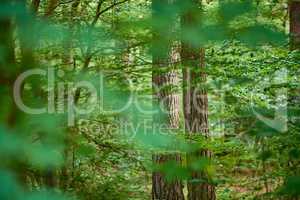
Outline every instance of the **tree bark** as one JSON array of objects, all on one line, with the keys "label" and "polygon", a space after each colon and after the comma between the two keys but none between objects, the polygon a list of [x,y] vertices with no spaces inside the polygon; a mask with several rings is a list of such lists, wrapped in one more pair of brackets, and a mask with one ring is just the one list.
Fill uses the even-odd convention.
[{"label": "tree bark", "polygon": [[[290,34],[290,50],[300,50],[300,1],[296,0],[290,0],[289,3],[289,14]],[[289,107],[299,109],[300,99],[300,89],[298,86],[297,88],[289,90],[289,100],[288,105]],[[293,117],[289,120],[295,124],[296,124],[300,123],[299,116],[291,116]],[[299,194],[298,196],[294,196],[290,194],[289,194],[287,198],[289,200],[298,200],[299,198]],[[293,126],[289,126],[288,129],[294,128],[293,127]],[[297,81],[298,79],[299,81],[299,76],[297,74]],[[289,170],[292,172],[295,170],[291,169]],[[288,163],[288,167],[290,167],[289,165]],[[298,81],[296,82],[299,83]]]},{"label": "tree bark", "polygon": [[59,0],[49,0],[48,3],[45,13],[45,17],[50,17],[53,13],[59,4]]},{"label": "tree bark", "polygon": [[[158,105],[162,102],[163,107],[166,111],[159,112],[159,114],[154,117],[154,130],[154,134],[159,134],[160,125],[164,125],[169,129],[179,129],[179,96],[172,91],[168,90],[174,85],[178,84],[178,79],[177,75],[175,71],[171,71],[161,74],[153,75],[154,93],[154,106]],[[152,179],[152,198],[156,200],[180,200],[184,199],[183,190],[182,192],[183,187],[182,182],[173,177],[175,180],[171,182],[167,181],[162,172],[153,172]],[[174,161],[178,164],[182,163],[181,162],[181,158],[179,154],[160,154],[156,155],[153,155],[153,162],[156,164],[163,164],[167,162]],[[153,68],[158,67],[162,67],[164,66],[154,64]],[[154,63],[156,63],[155,58],[154,59]],[[168,112],[164,114],[162,112]],[[167,89],[165,88],[170,87]]]},{"label": "tree bark", "polygon": [[[174,86],[178,85],[178,76],[173,65],[177,58],[176,53],[177,48],[174,48],[174,44],[170,38],[165,37],[162,31],[159,27],[153,26],[153,50],[152,54],[153,70],[152,74],[153,92],[153,103],[154,107],[160,105],[164,106],[161,111],[153,116],[153,126],[154,134],[159,134],[159,128],[163,125],[170,130],[179,128],[179,97],[174,90]],[[175,177],[170,181],[167,180],[163,172],[158,171],[154,171],[152,175],[152,200],[183,200],[184,198],[182,182]],[[174,160],[177,164],[181,164],[181,158],[179,154],[173,153],[167,154],[157,154],[153,155],[153,163],[160,165]],[[165,0],[162,2],[158,0],[152,0],[153,12],[153,20],[160,20],[161,11],[156,10],[161,6],[168,6],[169,2]],[[166,28],[172,32],[172,26]]]},{"label": "tree bark", "polygon": [[[184,200],[183,187],[183,185],[181,181],[176,179],[171,182],[168,182],[165,178],[163,173],[159,172],[153,172],[152,177],[152,199],[155,200]],[[176,154],[163,155],[159,154],[161,155],[153,155],[153,161],[157,164],[161,164],[165,163],[169,161],[175,161],[179,164],[181,161],[181,159],[180,155]]]},{"label": "tree bark", "polygon": [[[206,77],[205,68],[205,52],[204,48],[196,47],[198,46],[182,39],[181,59],[183,67],[183,100],[185,123],[185,129],[187,134],[192,136],[195,135],[200,134],[208,138],[209,136],[208,107],[208,101],[207,92],[205,88]],[[203,170],[195,171],[191,170],[190,178],[188,181],[188,200],[212,200],[216,199],[215,188],[211,183],[207,173]],[[195,0],[189,0],[189,9],[183,11],[181,17],[181,24],[183,35],[185,30],[198,26],[201,10],[199,7],[199,2]],[[204,149],[200,149],[195,152],[189,153],[187,156],[187,162],[188,168],[191,164],[191,163],[198,159],[211,157],[211,152]]]},{"label": "tree bark", "polygon": [[[8,85],[13,83],[15,74],[16,65],[15,54],[13,36],[13,29],[12,25],[11,20],[13,16],[9,17],[0,16],[0,45],[2,50],[1,52],[0,71],[1,69],[0,79],[1,83],[5,83]],[[6,5],[10,1],[4,1],[0,3]]]},{"label": "tree bark", "polygon": [[300,49],[300,1],[292,0],[289,3],[289,7],[290,25],[290,44],[291,50]]},{"label": "tree bark", "polygon": [[[300,2],[296,0],[290,0],[289,3],[289,8],[288,12],[289,14],[290,34],[290,50],[300,50]],[[298,86],[297,88],[293,88],[289,89],[289,95],[288,106],[293,109],[298,109],[300,101],[300,89]],[[293,123],[297,124],[300,120],[299,121],[298,116],[291,116],[289,120]],[[294,126],[289,126],[288,129],[290,129]],[[298,75],[296,75],[298,81]]]}]

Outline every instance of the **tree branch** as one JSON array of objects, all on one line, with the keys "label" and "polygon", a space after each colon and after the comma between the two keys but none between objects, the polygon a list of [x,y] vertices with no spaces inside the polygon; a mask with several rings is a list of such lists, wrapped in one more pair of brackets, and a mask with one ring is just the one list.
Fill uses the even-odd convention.
[{"label": "tree branch", "polygon": [[[100,16],[109,10],[121,4],[128,2],[130,0],[125,0],[118,2],[115,3],[100,11],[102,4],[104,1],[105,0],[101,0],[99,4],[98,5],[96,15],[91,25],[94,26],[97,22]],[[100,3],[100,7],[99,5]]]}]

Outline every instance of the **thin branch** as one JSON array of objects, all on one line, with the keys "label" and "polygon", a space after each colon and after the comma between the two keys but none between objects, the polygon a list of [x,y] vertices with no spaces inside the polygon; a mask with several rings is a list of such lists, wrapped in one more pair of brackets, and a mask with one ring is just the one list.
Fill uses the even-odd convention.
[{"label": "thin branch", "polygon": [[100,16],[100,14],[98,14],[102,11],[100,11],[103,3],[104,3],[104,0],[99,0],[98,4],[97,5],[96,15],[95,16],[91,24],[92,27],[95,26],[95,25],[97,22]]},{"label": "thin branch", "polygon": [[68,0],[70,1],[60,2],[59,5],[61,5],[71,3],[77,0]]},{"label": "thin branch", "polygon": [[100,10],[101,6],[103,2],[103,0],[102,1],[102,2],[99,9],[97,9],[96,15],[91,25],[94,26],[98,20],[100,16],[109,10],[115,7],[116,6],[117,6],[124,3],[128,2],[130,0],[125,0],[118,2],[115,3],[109,6],[101,11]]}]

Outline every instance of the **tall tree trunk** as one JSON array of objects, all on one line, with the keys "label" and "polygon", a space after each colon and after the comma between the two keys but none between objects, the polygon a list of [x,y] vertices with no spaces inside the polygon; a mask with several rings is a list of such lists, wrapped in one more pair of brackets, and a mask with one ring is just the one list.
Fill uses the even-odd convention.
[{"label": "tall tree trunk", "polygon": [[[185,130],[188,135],[202,134],[206,137],[209,137],[208,108],[208,103],[207,92],[205,88],[206,77],[205,68],[205,52],[204,48],[200,48],[195,45],[183,40],[182,42],[181,57],[183,68],[183,99],[185,122]],[[211,183],[207,173],[203,170],[199,171],[192,171],[190,179],[188,181],[188,200],[212,200],[216,199],[215,188]],[[201,15],[201,9],[198,0],[189,0],[190,6],[189,4],[188,9],[183,11],[181,17],[181,24],[183,35],[185,30],[196,27],[199,22]],[[203,157],[207,158],[211,158],[211,152],[204,149],[200,149],[187,155],[187,163],[189,167],[192,162]]]},{"label": "tall tree trunk", "polygon": [[300,1],[294,0],[290,0],[289,5],[290,26],[290,46],[292,50],[299,49],[300,49]]},{"label": "tall tree trunk", "polygon": [[[168,90],[174,85],[178,84],[178,79],[177,75],[175,71],[172,70],[164,73],[158,72],[160,74],[153,74],[154,96],[154,107],[162,103],[167,114],[160,113],[154,117],[154,131],[158,131],[160,125],[164,125],[166,127],[171,130],[179,128],[179,96],[172,91]],[[152,179],[152,198],[160,200],[180,200],[184,199],[183,190],[182,192],[183,187],[182,183],[174,177],[174,181],[168,182],[164,176],[163,172],[153,172]],[[179,165],[181,162],[181,158],[179,154],[175,154],[163,154],[153,155],[153,162],[156,164],[163,164],[170,161],[176,161]],[[158,64],[156,58],[153,58],[154,63],[153,68],[158,68],[165,67],[160,64]],[[165,62],[164,60],[164,65],[169,65]],[[167,89],[165,88],[170,87]]]},{"label": "tall tree trunk", "polygon": [[[4,118],[0,117],[2,121],[0,123],[1,123],[11,129],[16,129],[18,121],[23,115],[18,108],[14,101],[13,92],[14,82],[16,78],[20,72],[19,66],[16,61],[15,50],[15,42],[13,38],[13,34],[15,30],[13,24],[12,26],[12,21],[16,18],[15,14],[11,13],[9,15],[0,15],[0,47],[1,51],[0,56],[0,72],[1,70],[0,78],[0,86],[1,90],[0,99],[0,105],[8,105],[9,109],[4,111],[1,115],[5,116]],[[12,170],[14,170],[16,174],[18,179],[22,186],[26,187],[26,182],[27,174],[25,162],[14,160],[11,163]],[[8,0],[2,0],[0,3],[0,7],[9,5],[13,8],[15,2]],[[22,94],[23,88],[19,88],[21,89],[21,96]]]},{"label": "tall tree trunk", "polygon": [[[5,87],[8,89],[2,90],[1,96],[0,101],[4,99],[8,100],[4,97],[9,97],[9,102],[12,104],[9,113],[7,114],[6,121],[2,124],[7,124],[8,127],[13,127],[16,125],[17,117],[17,110],[16,106],[13,102],[13,83],[17,73],[17,67],[15,57],[15,45],[13,39],[13,31],[12,20],[13,16],[8,16],[2,15],[4,16],[0,16],[0,45],[1,51],[0,58],[0,68],[1,72],[0,77],[0,81],[1,87]],[[2,6],[9,3],[9,0],[1,2],[0,6]],[[6,102],[2,102],[2,104],[6,104]]]},{"label": "tall tree trunk", "polygon": [[[13,16],[10,17],[3,15],[1,16],[0,17],[0,46],[2,50],[0,56],[1,56],[0,63],[0,68],[1,72],[0,77],[0,81],[1,85],[8,85],[13,83],[15,74],[16,72],[14,71],[16,68],[15,54],[13,36],[13,28],[11,22],[11,20]],[[3,5],[8,4],[8,0],[4,1],[2,1],[0,5],[2,6]]]},{"label": "tall tree trunk", "polygon": [[[69,70],[73,69],[74,71],[75,69],[75,65],[73,57],[73,47],[74,37],[73,39],[74,33],[74,18],[76,17],[78,8],[81,0],[74,0],[70,7],[66,7],[66,11],[64,14],[68,20],[69,26],[69,32],[68,37],[65,42],[64,45],[64,51],[62,59],[62,63],[64,67],[64,69]],[[67,190],[70,184],[70,176],[71,172],[68,167],[70,167],[72,162],[73,146],[71,137],[73,136],[74,132],[73,128],[68,128],[66,134],[64,144],[65,142],[64,155],[64,164],[61,170],[60,183],[60,187],[65,191]]]},{"label": "tall tree trunk", "polygon": [[[290,0],[289,3],[289,13],[290,33],[290,49],[292,50],[296,50],[300,51],[300,1],[296,0]],[[296,88],[290,89],[289,94],[289,99],[288,106],[292,108],[292,109],[299,110],[300,98],[300,88],[298,87]],[[299,124],[300,123],[299,116],[292,116],[292,119],[289,121],[295,124]],[[300,199],[300,195],[295,195],[289,194],[288,198],[286,199],[291,200],[296,200]],[[294,168],[289,165],[290,161],[288,161],[287,165],[290,169],[293,175],[297,175]],[[299,76],[297,72],[296,75],[297,85],[299,85]],[[289,129],[294,127],[292,126],[288,126]]]},{"label": "tall tree trunk", "polygon": [[[153,56],[152,60],[153,64],[152,80],[153,86],[153,101],[154,106],[163,105],[164,113],[160,112],[153,116],[153,130],[159,132],[157,128],[163,125],[172,131],[172,129],[179,129],[179,97],[173,89],[178,83],[178,77],[176,72],[173,68],[173,64],[176,59],[176,48],[172,48],[173,44],[169,37],[164,37],[161,28],[154,25],[153,30]],[[172,181],[168,181],[163,173],[164,172],[156,171],[152,173],[152,200],[184,200],[183,187],[181,181],[173,177]],[[180,164],[181,159],[179,154],[169,153],[171,154],[159,154],[153,155],[153,164],[162,164],[172,160]],[[152,0],[153,12],[153,20],[160,20],[161,15],[160,6],[168,6],[168,1]],[[169,30],[173,27],[165,27]]]},{"label": "tall tree trunk", "polygon": [[[290,0],[289,3],[289,8],[288,12],[289,14],[290,34],[290,50],[300,50],[300,2],[296,0]],[[289,95],[288,106],[293,109],[297,109],[299,108],[300,98],[300,88],[293,88],[289,90]],[[297,119],[297,116],[292,116],[289,120],[291,122],[296,124],[299,123],[299,119]],[[300,79],[299,78],[298,76],[296,80]],[[292,126],[287,127],[290,129]],[[296,74],[290,74],[293,76]]]}]

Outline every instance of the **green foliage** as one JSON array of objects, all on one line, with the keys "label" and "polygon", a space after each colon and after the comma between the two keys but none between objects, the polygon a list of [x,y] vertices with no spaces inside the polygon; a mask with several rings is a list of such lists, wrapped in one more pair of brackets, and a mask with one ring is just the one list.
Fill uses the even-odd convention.
[{"label": "green foliage", "polygon": [[[192,180],[196,182],[210,182],[217,186],[217,199],[275,199],[299,196],[300,179],[299,174],[300,145],[299,126],[299,102],[297,98],[299,91],[299,51],[288,51],[286,28],[287,14],[285,1],[205,1],[199,8],[185,0],[178,0],[171,4],[166,1],[149,1],[145,0],[129,1],[117,1],[113,0],[97,1],[84,0],[62,1],[51,8],[51,1],[41,1],[37,13],[32,11],[31,1],[7,1],[0,1],[0,153],[1,157],[0,172],[0,200],[36,199],[47,199],[59,200],[68,199],[101,199],[105,200],[124,199],[150,199],[151,172],[156,171],[163,173],[169,182],[179,179],[185,181],[190,179],[193,171],[205,172],[209,177]],[[180,74],[181,67],[179,60],[160,70],[152,69],[152,57],[167,58],[166,53],[174,43],[179,54],[180,39],[192,47],[204,47],[206,51],[206,68],[202,71],[207,73],[207,83],[201,86],[208,91],[210,131],[213,137],[208,139],[199,133],[195,136],[185,135],[183,115],[177,131],[152,127],[153,121],[166,122],[168,115],[152,99],[152,73],[166,73],[171,69]],[[33,75],[21,86],[23,103],[33,108],[46,108],[48,114],[28,114],[17,107],[13,91],[14,83],[21,73],[33,69],[45,70],[46,75]],[[157,165],[152,165],[151,156],[158,153],[182,155],[183,161],[179,163],[173,160]],[[180,26],[179,17],[192,9],[196,25],[186,27]],[[213,158],[197,157],[188,160],[184,155],[207,149],[213,153]],[[74,83],[89,82],[95,88],[98,99],[84,86],[75,89]],[[164,90],[181,93],[182,86],[166,86]],[[96,108],[85,114],[74,110],[74,105],[81,109]],[[279,95],[286,90],[291,97],[284,99]],[[51,74],[48,70],[53,68],[55,80],[49,83]],[[149,111],[158,110],[157,119]],[[286,111],[281,109],[285,101],[288,105]],[[48,107],[53,93],[52,109]],[[126,109],[122,109],[130,102]]]}]

